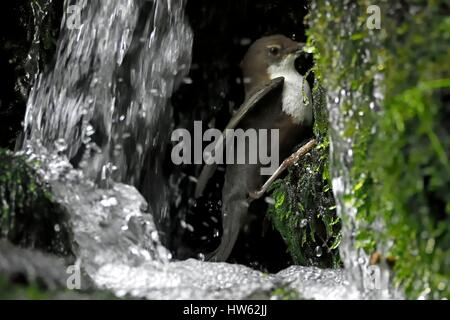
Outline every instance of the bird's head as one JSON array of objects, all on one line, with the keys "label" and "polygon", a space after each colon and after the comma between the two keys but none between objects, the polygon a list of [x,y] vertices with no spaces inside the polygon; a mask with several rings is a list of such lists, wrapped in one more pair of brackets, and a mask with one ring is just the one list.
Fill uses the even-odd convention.
[{"label": "bird's head", "polygon": [[257,40],[251,45],[244,58],[241,65],[247,94],[259,85],[266,82],[271,79],[271,70],[287,69],[295,71],[295,60],[302,53],[304,45],[303,43],[296,42],[282,35],[274,35],[261,38]]}]

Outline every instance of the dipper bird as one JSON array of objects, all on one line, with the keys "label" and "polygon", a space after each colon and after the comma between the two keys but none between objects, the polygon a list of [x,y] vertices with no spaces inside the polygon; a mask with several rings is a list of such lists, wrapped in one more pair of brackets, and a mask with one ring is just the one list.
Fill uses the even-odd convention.
[{"label": "dipper bird", "polygon": [[[289,156],[293,148],[310,135],[313,121],[311,90],[306,80],[297,71],[294,65],[295,61],[302,52],[304,45],[294,41],[282,35],[273,35],[258,39],[250,47],[241,64],[245,87],[245,101],[225,129],[279,129],[279,159],[283,160]],[[207,256],[207,260],[214,261],[225,261],[229,256],[237,239],[240,230],[249,207],[249,195],[259,189],[268,177],[261,175],[260,169],[262,165],[258,162],[257,164],[226,164],[224,185],[222,191],[222,221],[223,231],[220,244],[216,250]],[[206,185],[216,169],[216,165],[205,165],[198,179],[196,190],[196,197],[201,196]],[[268,155],[272,144],[268,143]]]}]

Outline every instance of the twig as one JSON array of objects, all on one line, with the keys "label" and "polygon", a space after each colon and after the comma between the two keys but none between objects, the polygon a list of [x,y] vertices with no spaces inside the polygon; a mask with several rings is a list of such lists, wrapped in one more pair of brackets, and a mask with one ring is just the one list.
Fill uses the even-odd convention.
[{"label": "twig", "polygon": [[275,180],[288,168],[294,164],[302,157],[315,147],[317,143],[316,139],[313,139],[301,147],[294,153],[285,160],[283,162],[272,175],[264,184],[261,189],[254,192],[249,193],[249,201],[255,200],[261,198]]}]

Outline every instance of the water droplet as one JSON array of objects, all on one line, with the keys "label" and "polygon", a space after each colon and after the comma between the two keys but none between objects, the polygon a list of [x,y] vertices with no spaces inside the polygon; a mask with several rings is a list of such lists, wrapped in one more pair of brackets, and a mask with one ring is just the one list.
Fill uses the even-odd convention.
[{"label": "water droplet", "polygon": [[193,81],[190,77],[186,77],[183,79],[183,83],[188,84],[192,84],[193,82]]},{"label": "water droplet", "polygon": [[321,257],[323,252],[322,253],[322,248],[319,246],[318,245],[315,249],[315,253],[316,257]]},{"label": "water droplet", "polygon": [[153,231],[152,233],[151,231],[151,236],[152,240],[156,242],[156,241],[160,240],[158,238],[158,233],[157,231]]},{"label": "water droplet", "polygon": [[127,292],[126,290],[118,289],[120,290],[116,291],[116,295],[119,297],[123,297],[126,296]]},{"label": "water droplet", "polygon": [[68,147],[66,142],[65,139],[58,139],[55,143],[55,148],[57,152],[62,153],[66,151]]},{"label": "water droplet", "polygon": [[180,220],[180,224],[182,228],[188,230],[189,232],[193,232],[194,230],[193,226],[189,224],[182,220],[181,222]]},{"label": "water droplet", "polygon": [[348,157],[352,158],[353,156],[353,150],[352,149],[348,149],[347,153]]},{"label": "water droplet", "polygon": [[110,207],[117,206],[118,204],[118,202],[116,198],[112,197],[111,198],[105,199],[104,199],[99,203],[104,207]]},{"label": "water droplet", "polygon": [[141,145],[143,144],[137,144],[136,147],[136,152],[140,155],[142,155],[144,150],[143,146]]},{"label": "water droplet", "polygon": [[192,198],[189,198],[188,201],[188,205],[191,207],[195,207],[197,206],[197,202],[196,199]]},{"label": "water droplet", "polygon": [[205,261],[205,255],[203,253],[199,253],[198,255],[198,259],[202,261]]},{"label": "water droplet", "polygon": [[308,220],[306,219],[302,219],[300,222],[300,227],[303,228],[307,226],[308,222]]},{"label": "water droplet", "polygon": [[88,125],[86,128],[86,132],[85,135],[89,137],[93,135],[95,132],[95,131],[92,125]]},{"label": "water droplet", "polygon": [[189,181],[194,182],[192,183],[197,183],[198,181],[198,179],[196,177],[192,176],[188,176]]}]

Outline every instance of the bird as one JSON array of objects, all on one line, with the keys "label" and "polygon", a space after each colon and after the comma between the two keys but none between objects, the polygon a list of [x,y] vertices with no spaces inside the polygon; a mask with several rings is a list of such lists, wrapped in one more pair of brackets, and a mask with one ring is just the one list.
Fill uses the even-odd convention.
[{"label": "bird", "polygon": [[[313,116],[311,90],[307,80],[296,70],[295,63],[296,59],[302,54],[305,44],[297,42],[283,35],[277,34],[260,38],[251,44],[240,65],[244,81],[245,91],[245,98],[243,103],[227,125],[226,129],[279,129],[279,159],[286,159],[291,153],[293,148],[309,136],[312,132]],[[214,262],[222,262],[227,260],[231,253],[245,220],[250,203],[249,194],[257,191],[268,177],[261,175],[261,163],[255,164],[227,164],[225,170],[225,178],[222,190],[222,233],[219,246],[212,252],[206,255],[206,260]],[[211,164],[204,166],[198,178],[195,193],[196,198],[201,196],[217,165]],[[270,153],[270,142],[268,148]]]}]

